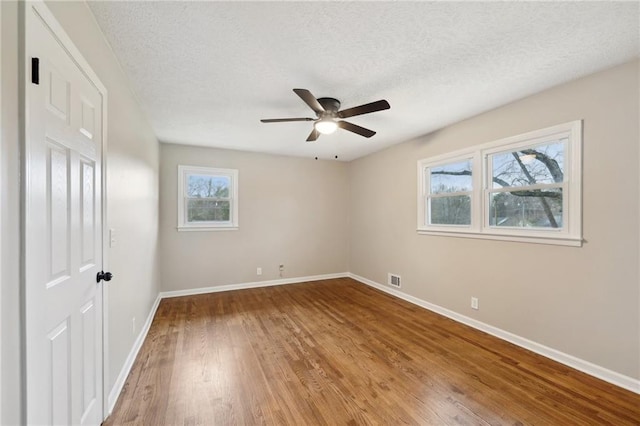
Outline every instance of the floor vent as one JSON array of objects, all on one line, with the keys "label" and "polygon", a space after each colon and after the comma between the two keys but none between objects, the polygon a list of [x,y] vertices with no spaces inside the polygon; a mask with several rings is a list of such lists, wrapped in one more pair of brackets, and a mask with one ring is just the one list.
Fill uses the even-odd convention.
[{"label": "floor vent", "polygon": [[388,276],[388,284],[392,286],[400,288],[401,286],[401,277],[398,275],[393,274],[389,273]]}]

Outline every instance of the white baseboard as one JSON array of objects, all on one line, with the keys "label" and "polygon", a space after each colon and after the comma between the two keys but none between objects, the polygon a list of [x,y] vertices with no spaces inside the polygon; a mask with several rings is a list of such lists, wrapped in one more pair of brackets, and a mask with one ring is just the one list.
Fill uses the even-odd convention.
[{"label": "white baseboard", "polygon": [[116,403],[132,367],[140,349],[147,335],[161,299],[160,295],[158,295],[140,332],[134,343],[132,348],[119,374],[117,379],[108,396],[108,415],[111,414]]},{"label": "white baseboard", "polygon": [[434,312],[514,344],[610,383],[640,395],[640,380],[629,377],[530,340],[447,309],[407,294],[401,291],[381,284],[355,274],[354,273],[340,273],[281,279],[184,290],[160,292],[154,303],[144,324],[134,344],[108,397],[108,413],[111,414],[141,347],[146,337],[158,307],[161,299],[175,297],[243,289],[273,286],[348,277],[426,309]]},{"label": "white baseboard", "polygon": [[343,273],[338,273],[300,277],[261,281],[244,283],[200,288],[172,291],[161,292],[159,296],[161,298],[167,298],[202,294],[235,290],[255,288],[306,282],[349,277],[349,273],[345,272]]},{"label": "white baseboard", "polygon": [[640,380],[629,377],[581,359],[522,337],[466,316],[407,294],[401,291],[378,283],[349,272],[349,277],[362,283],[434,312],[519,346],[585,373],[640,395]]}]

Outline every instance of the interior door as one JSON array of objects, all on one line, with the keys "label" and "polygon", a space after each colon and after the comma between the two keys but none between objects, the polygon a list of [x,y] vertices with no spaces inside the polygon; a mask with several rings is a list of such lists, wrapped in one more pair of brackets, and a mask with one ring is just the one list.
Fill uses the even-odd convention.
[{"label": "interior door", "polygon": [[27,3],[25,7],[27,75],[25,85],[26,114],[25,135],[25,275],[27,424],[50,424],[99,425],[103,419],[103,387],[102,284],[95,281],[102,267],[102,198],[101,167],[103,112],[103,96],[88,76],[84,60],[42,3]]}]

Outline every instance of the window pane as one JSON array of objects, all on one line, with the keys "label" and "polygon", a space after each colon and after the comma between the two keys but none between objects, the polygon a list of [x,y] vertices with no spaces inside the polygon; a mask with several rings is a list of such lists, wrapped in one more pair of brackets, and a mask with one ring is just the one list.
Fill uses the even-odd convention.
[{"label": "window pane", "polygon": [[187,196],[191,198],[228,198],[229,196],[231,182],[229,176],[202,175],[196,174],[189,174],[187,177]]},{"label": "window pane", "polygon": [[493,170],[492,169],[493,188],[520,186],[526,186],[540,184],[560,183],[564,181],[564,146],[566,139],[549,144],[516,151],[491,155]]},{"label": "window pane", "polygon": [[439,166],[430,168],[430,193],[433,194],[472,191],[471,160],[466,161]]},{"label": "window pane", "polygon": [[230,202],[226,201],[206,199],[199,199],[188,199],[187,212],[188,222],[226,222],[230,220]]},{"label": "window pane", "polygon": [[519,191],[492,193],[490,201],[490,217],[489,222],[491,226],[508,227],[563,228],[563,216],[562,212],[563,198],[562,188],[553,188],[551,189]]},{"label": "window pane", "polygon": [[469,196],[449,196],[445,197],[431,198],[429,204],[430,223],[433,224],[460,225],[469,225],[471,222],[471,201]]}]

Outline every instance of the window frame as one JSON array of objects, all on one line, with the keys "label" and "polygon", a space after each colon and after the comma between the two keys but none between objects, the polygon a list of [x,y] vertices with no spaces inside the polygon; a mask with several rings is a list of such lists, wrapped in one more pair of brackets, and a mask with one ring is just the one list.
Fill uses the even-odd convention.
[{"label": "window frame", "polygon": [[[463,150],[434,157],[418,162],[418,172],[420,183],[422,187],[419,191],[418,210],[418,228],[421,229],[420,222],[427,225],[430,230],[444,232],[475,232],[478,227],[477,218],[474,212],[478,210],[478,197],[475,190],[481,182],[476,171],[480,169],[472,150]],[[431,193],[431,169],[437,167],[466,161],[470,161],[472,173],[471,177],[472,187],[472,191],[463,191],[452,193],[445,195]],[[428,214],[429,210],[430,199],[437,198],[458,196],[459,195],[470,196],[470,224],[431,224]]]},{"label": "window frame", "polygon": [[[420,160],[418,162],[418,222],[417,231],[420,234],[475,238],[572,246],[582,246],[582,119],[498,140],[461,150]],[[499,227],[490,225],[490,197],[492,193],[501,192],[492,187],[493,173],[491,166],[492,155],[519,150],[526,147],[533,147],[565,139],[564,147],[563,183],[539,184],[535,186],[563,188],[563,228],[537,228]],[[426,202],[429,189],[429,180],[427,174],[435,166],[461,161],[472,157],[472,178],[471,225],[430,225]]]},{"label": "window frame", "polygon": [[[178,172],[177,227],[178,231],[221,231],[236,230],[239,228],[238,215],[239,206],[238,205],[238,178],[239,174],[237,169],[230,169],[196,166],[178,165]],[[230,182],[230,191],[229,197],[224,199],[229,201],[230,215],[230,221],[215,221],[187,222],[188,197],[186,191],[186,187],[189,175],[204,175],[228,178]]]}]

